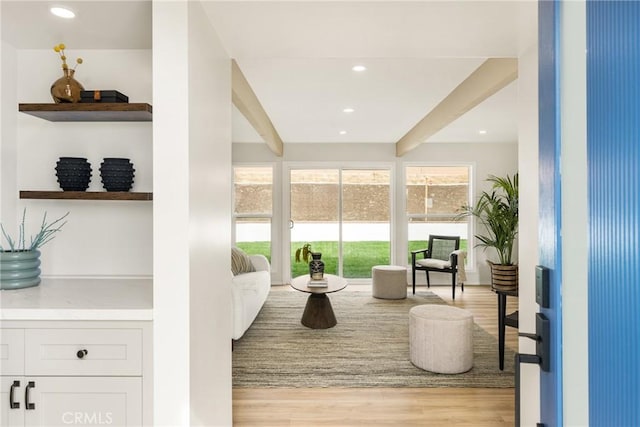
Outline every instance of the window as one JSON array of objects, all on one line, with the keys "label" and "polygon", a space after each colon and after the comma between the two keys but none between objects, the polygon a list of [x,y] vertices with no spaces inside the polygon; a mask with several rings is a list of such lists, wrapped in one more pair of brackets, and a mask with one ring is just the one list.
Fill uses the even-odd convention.
[{"label": "window", "polygon": [[234,168],[234,210],[233,214],[234,228],[234,244],[249,254],[263,254],[271,261],[271,233],[273,206],[273,171],[271,166],[243,166]]},{"label": "window", "polygon": [[[439,235],[456,235],[461,237],[461,249],[467,249],[469,230],[469,219],[455,220],[460,207],[470,203],[470,166],[407,166],[405,179],[406,187],[406,212],[408,223],[408,246],[409,254],[408,263],[410,263],[410,251],[427,247],[428,236],[432,234]],[[469,257],[473,254],[469,253]]]}]

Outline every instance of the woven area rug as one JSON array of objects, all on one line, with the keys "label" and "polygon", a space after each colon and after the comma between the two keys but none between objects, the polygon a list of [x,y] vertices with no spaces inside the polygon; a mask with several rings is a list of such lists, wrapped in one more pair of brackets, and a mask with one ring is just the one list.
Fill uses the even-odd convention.
[{"label": "woven area rug", "polygon": [[342,291],[329,295],[338,323],[335,327],[323,330],[312,330],[301,325],[300,321],[308,294],[286,291],[272,291],[256,320],[243,337],[234,343],[233,360],[233,386],[258,388],[311,387],[476,387],[505,388],[514,386],[513,351],[505,350],[505,371],[498,370],[498,344],[496,339],[476,324],[474,326],[474,367],[466,373],[453,375],[431,373],[415,367],[409,360],[408,325],[410,307],[420,304],[445,304],[443,300],[429,291],[423,291],[404,300],[382,300],[371,297],[370,293]]}]

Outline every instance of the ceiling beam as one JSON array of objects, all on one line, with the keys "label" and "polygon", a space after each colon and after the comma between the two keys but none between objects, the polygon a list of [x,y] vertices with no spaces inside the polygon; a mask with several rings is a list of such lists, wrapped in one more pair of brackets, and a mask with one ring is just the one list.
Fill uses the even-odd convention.
[{"label": "ceiling beam", "polygon": [[278,156],[283,156],[283,143],[280,137],[251,87],[240,69],[236,61],[232,59],[232,101],[236,108],[241,112],[256,131],[264,140],[270,149]]},{"label": "ceiling beam", "polygon": [[489,58],[462,82],[432,110],[423,118],[396,143],[396,156],[400,157],[417,147],[423,142],[473,108],[515,80],[518,75],[518,62],[516,58]]}]

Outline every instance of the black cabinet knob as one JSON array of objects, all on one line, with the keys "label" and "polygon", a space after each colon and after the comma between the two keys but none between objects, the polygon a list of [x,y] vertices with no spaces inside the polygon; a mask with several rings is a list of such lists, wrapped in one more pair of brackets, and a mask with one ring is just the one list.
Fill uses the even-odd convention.
[{"label": "black cabinet knob", "polygon": [[88,353],[89,352],[85,349],[82,349],[77,352],[77,357],[80,359],[84,358]]}]

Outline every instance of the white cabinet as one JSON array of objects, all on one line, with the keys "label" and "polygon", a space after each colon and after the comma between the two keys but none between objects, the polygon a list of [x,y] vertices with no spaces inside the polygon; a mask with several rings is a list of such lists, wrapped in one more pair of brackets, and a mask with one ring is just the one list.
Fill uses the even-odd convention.
[{"label": "white cabinet", "polygon": [[2,385],[2,408],[0,414],[0,426],[44,426],[48,427],[67,426],[91,426],[100,425],[123,426],[142,426],[142,383],[141,378],[85,377],[47,377],[30,376],[26,377],[3,377],[0,381]]},{"label": "white cabinet", "polygon": [[20,426],[24,425],[25,413],[21,394],[24,393],[24,378],[20,377],[9,378],[9,377],[0,376],[0,425],[9,427]]},{"label": "white cabinet", "polygon": [[142,329],[112,329],[108,328],[100,329],[95,328],[87,329],[56,329],[25,329],[25,370],[31,375],[49,375],[52,371],[59,375],[97,375],[140,376],[142,372]]},{"label": "white cabinet", "polygon": [[4,321],[0,334],[0,426],[93,426],[97,425],[126,426],[150,425],[151,360],[144,360],[145,348],[148,357],[150,353],[151,322],[87,322],[83,321],[51,322],[10,322],[10,329]]},{"label": "white cabinet", "polygon": [[0,329],[0,375],[24,375],[24,329]]}]

